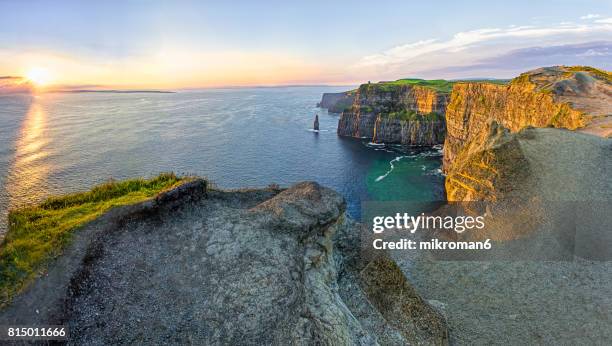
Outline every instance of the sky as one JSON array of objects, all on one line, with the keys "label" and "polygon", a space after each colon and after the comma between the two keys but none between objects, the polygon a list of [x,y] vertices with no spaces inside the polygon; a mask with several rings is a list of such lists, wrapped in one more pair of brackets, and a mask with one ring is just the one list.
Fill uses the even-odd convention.
[{"label": "sky", "polygon": [[589,65],[608,70],[612,69],[612,0],[540,1],[536,0],[503,2],[483,1],[246,1],[70,1],[0,0],[0,76],[24,76],[39,84],[84,88],[106,87],[172,89],[227,86],[316,84],[355,84],[367,81],[392,80],[409,77],[428,78],[510,78],[535,67],[564,64]]}]

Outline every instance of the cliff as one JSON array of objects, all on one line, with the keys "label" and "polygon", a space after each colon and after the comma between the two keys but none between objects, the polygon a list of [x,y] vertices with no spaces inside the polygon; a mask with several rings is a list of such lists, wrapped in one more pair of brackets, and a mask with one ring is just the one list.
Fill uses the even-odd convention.
[{"label": "cliff", "polygon": [[456,161],[447,176],[445,182],[448,201],[496,200],[501,196],[505,196],[526,179],[529,173],[529,166],[524,156],[517,138],[507,129],[493,121],[476,136],[463,147],[455,157]]},{"label": "cliff", "polygon": [[[448,201],[465,200],[495,200],[505,195],[512,186],[519,183],[516,179],[527,174],[528,169],[514,133],[528,127],[551,127],[586,131],[598,131],[605,130],[603,123],[609,122],[612,104],[612,86],[609,73],[585,67],[550,67],[530,71],[516,78],[508,85],[499,85],[484,83],[455,83],[446,112],[447,135],[444,145],[444,170],[447,174],[446,183]],[[594,123],[599,128],[593,129]]]},{"label": "cliff", "polygon": [[371,83],[361,85],[357,90],[352,106],[341,114],[337,131],[339,135],[361,138],[371,138],[373,142],[382,143],[399,143],[407,145],[430,145],[439,144],[444,141],[445,131],[444,115],[449,94],[451,82],[437,80],[432,81],[408,79],[391,82]]},{"label": "cliff", "polygon": [[[474,261],[417,260],[401,267],[425,298],[444,296],[448,321],[452,331],[452,344],[496,344],[503,340],[516,344],[532,344],[535,339],[544,344],[570,343],[581,344],[587,339],[610,344],[612,336],[602,321],[610,319],[611,311],[602,319],[598,302],[609,295],[610,279],[599,284],[598,279],[612,277],[612,244],[610,206],[612,199],[612,142],[609,138],[612,97],[609,73],[585,67],[555,67],[540,69],[523,74],[507,86],[467,83],[459,83],[455,86],[447,112],[448,136],[445,145],[446,190],[448,201],[487,201],[483,203],[449,203],[463,214],[482,207],[477,213],[481,215],[486,211],[486,229],[482,232],[464,232],[459,240],[492,239],[491,251],[470,254],[460,259],[479,259]],[[567,316],[562,311],[575,311],[581,316]],[[457,282],[462,282],[462,289],[456,289]],[[464,280],[467,272],[471,280]]]},{"label": "cliff", "polygon": [[355,91],[351,89],[351,91],[342,92],[338,93],[323,93],[321,101],[317,105],[317,107],[328,109],[329,112],[334,113],[342,113],[346,109],[350,107],[354,101]]},{"label": "cliff", "polygon": [[565,128],[573,130],[584,127],[590,123],[593,117],[612,113],[610,102],[612,91],[609,74],[589,68],[571,67],[550,67],[530,71],[512,80],[509,85],[500,85],[488,83],[455,83],[446,112],[447,136],[444,145],[444,169],[448,172],[458,152],[473,138],[479,135],[492,119],[513,132],[528,126]]},{"label": "cliff", "polygon": [[414,291],[396,263],[384,256],[368,264],[360,261],[360,226],[345,216],[345,200],[337,193],[312,182],[299,183],[285,190],[272,188],[255,190],[225,191],[210,189],[203,181],[195,180],[186,185],[164,192],[154,200],[131,206],[116,208],[75,232],[71,244],[47,270],[0,312],[0,325],[32,324],[70,325],[70,344],[160,344],[168,341],[211,345],[242,344],[307,345],[448,344],[448,334],[444,318]]}]

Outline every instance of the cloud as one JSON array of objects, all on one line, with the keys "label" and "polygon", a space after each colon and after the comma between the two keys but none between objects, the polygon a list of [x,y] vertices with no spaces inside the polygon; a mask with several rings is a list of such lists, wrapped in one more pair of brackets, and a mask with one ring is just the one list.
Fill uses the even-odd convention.
[{"label": "cloud", "polygon": [[608,24],[612,24],[612,18],[604,18],[606,19],[601,19],[595,20],[595,23]]},{"label": "cloud", "polygon": [[580,19],[585,20],[593,19],[601,17],[601,15],[597,14],[586,14],[588,15],[581,16]]},{"label": "cloud", "polygon": [[[453,76],[445,75],[430,76],[431,71],[449,71],[448,66],[466,66],[463,72],[473,71],[472,66],[488,66],[491,73],[482,72],[491,77],[500,76],[505,77],[516,69],[506,66],[497,66],[493,64],[527,65],[531,55],[539,65],[553,65],[556,61],[571,62],[584,61],[587,56],[608,56],[598,47],[582,48],[578,45],[587,42],[607,42],[612,34],[612,23],[603,18],[595,22],[584,24],[566,23],[547,26],[514,26],[503,28],[486,28],[456,33],[451,38],[444,40],[433,38],[400,45],[379,53],[366,56],[359,60],[352,68],[372,79],[390,79],[411,76],[435,77],[442,78],[470,76],[456,76],[461,69],[454,69]],[[497,59],[504,56],[521,60],[513,64],[507,59]],[[559,49],[564,50],[563,59],[557,59],[560,53]],[[603,47],[609,49],[609,44]],[[558,47],[566,45],[563,49]]]},{"label": "cloud", "polygon": [[560,65],[585,65],[608,69],[612,69],[612,42],[604,41],[542,47],[532,47],[515,50],[495,56],[482,59],[466,65],[454,65],[436,68],[423,72],[428,75],[443,75],[458,78],[469,76],[487,77],[492,75],[504,77],[513,77],[524,71],[543,66]]},{"label": "cloud", "polygon": [[0,94],[24,93],[28,93],[32,91],[32,85],[28,81],[21,77],[9,76],[0,76]]}]

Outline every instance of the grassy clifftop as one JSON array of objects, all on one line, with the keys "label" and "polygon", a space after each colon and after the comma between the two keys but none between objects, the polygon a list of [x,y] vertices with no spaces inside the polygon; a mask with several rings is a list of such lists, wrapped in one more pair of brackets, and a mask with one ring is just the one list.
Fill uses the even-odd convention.
[{"label": "grassy clifftop", "polygon": [[486,79],[464,80],[449,80],[439,79],[431,80],[412,78],[406,78],[393,81],[386,81],[375,83],[370,83],[361,85],[361,88],[367,89],[371,89],[384,92],[391,92],[406,86],[421,87],[429,89],[441,93],[450,94],[455,83],[462,82],[479,83],[502,84],[508,84],[510,80],[496,79]]},{"label": "grassy clifftop", "polygon": [[165,173],[148,180],[142,179],[135,179],[117,182],[113,181],[94,187],[91,191],[50,198],[38,205],[14,210],[9,213],[9,227],[5,237],[0,245],[0,307],[4,306],[13,296],[44,270],[48,261],[58,256],[69,242],[74,231],[114,207],[135,204],[155,197],[160,193],[179,185],[187,180],[170,173]]},{"label": "grassy clifftop", "polygon": [[401,79],[394,81],[386,81],[377,83],[373,83],[363,84],[360,88],[372,89],[384,92],[388,92],[393,91],[405,86],[413,86],[429,88],[438,92],[446,93],[450,93],[452,89],[453,82],[441,79],[437,80],[432,80],[416,79],[409,78],[405,79]]}]

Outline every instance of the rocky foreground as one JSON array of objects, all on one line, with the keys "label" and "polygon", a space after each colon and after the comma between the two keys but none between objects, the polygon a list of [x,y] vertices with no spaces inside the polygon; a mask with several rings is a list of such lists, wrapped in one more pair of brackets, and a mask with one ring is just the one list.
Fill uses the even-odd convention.
[{"label": "rocky foreground", "polygon": [[329,345],[424,344],[448,344],[445,318],[414,291],[395,263],[384,256],[367,262],[359,259],[358,226],[347,219],[344,213],[345,203],[340,195],[315,183],[301,183],[283,191],[270,189],[227,192],[207,189],[204,181],[196,180],[143,204],[116,209],[77,232],[74,241],[62,257],[50,265],[49,270],[0,313],[0,324],[68,324],[73,344],[105,344],[174,343],[251,345],[322,344]]}]

